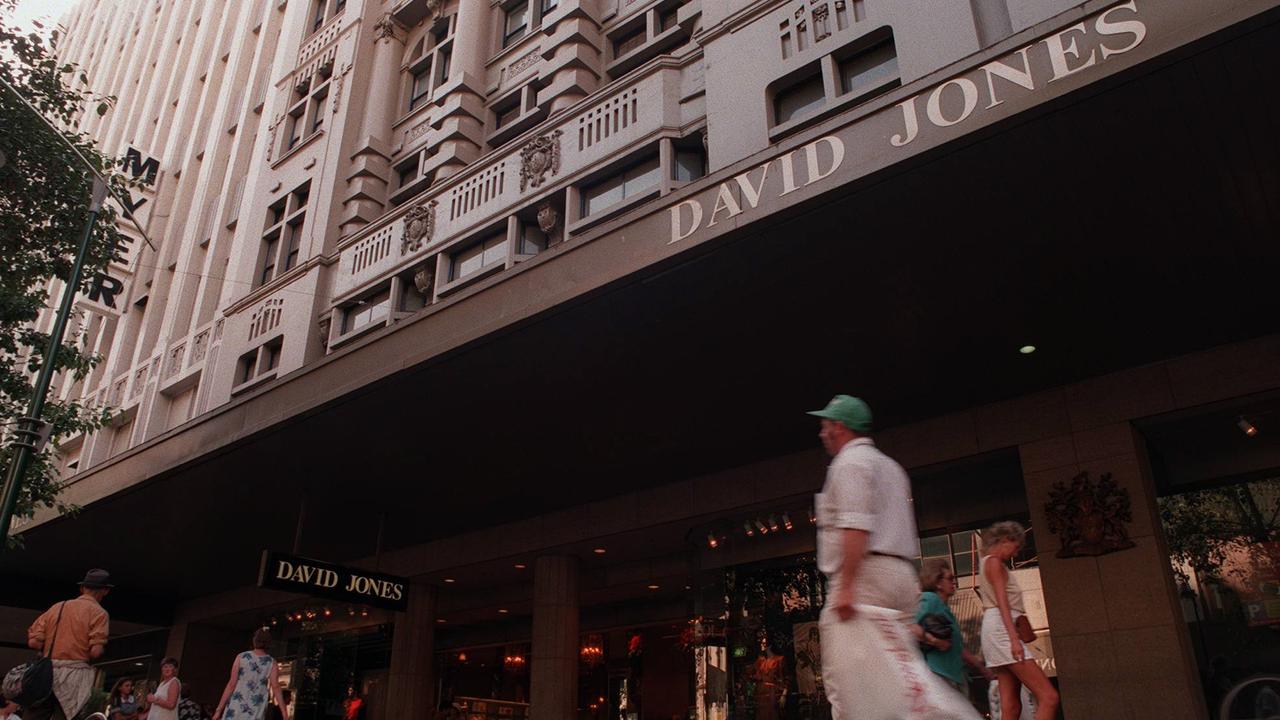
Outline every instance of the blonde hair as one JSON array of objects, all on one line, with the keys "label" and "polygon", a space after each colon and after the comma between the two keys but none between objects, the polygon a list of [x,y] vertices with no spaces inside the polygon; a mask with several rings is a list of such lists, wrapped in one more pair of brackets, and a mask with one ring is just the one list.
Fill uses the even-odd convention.
[{"label": "blonde hair", "polygon": [[1007,540],[1013,540],[1021,544],[1024,540],[1026,532],[1023,526],[1015,521],[998,521],[981,532],[983,551],[989,550],[1002,541]]},{"label": "blonde hair", "polygon": [[936,592],[938,583],[942,578],[944,574],[952,569],[950,564],[946,559],[940,558],[931,558],[923,561],[920,570],[919,577],[922,589],[924,591]]}]

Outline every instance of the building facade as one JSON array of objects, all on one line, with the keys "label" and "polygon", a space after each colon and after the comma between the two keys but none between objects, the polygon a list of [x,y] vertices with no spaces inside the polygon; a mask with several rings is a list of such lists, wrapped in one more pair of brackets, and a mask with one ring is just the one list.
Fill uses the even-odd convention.
[{"label": "building facade", "polygon": [[[821,718],[828,714],[812,632],[823,590],[813,565],[812,497],[825,467],[805,414],[838,391],[864,394],[878,411],[876,441],[912,471],[923,557],[948,557],[962,575],[973,573],[976,528],[1010,517],[1031,525],[1033,542],[1015,569],[1038,629],[1037,658],[1061,687],[1066,718],[1213,717],[1235,682],[1278,662],[1268,566],[1251,566],[1275,531],[1241,532],[1241,580],[1170,560],[1186,543],[1177,519],[1199,494],[1230,488],[1269,507],[1280,472],[1280,331],[1275,294],[1279,110],[1259,79],[1280,66],[1280,16],[1271,0],[971,0],[920,6],[892,0],[252,0],[237,3],[85,0],[66,18],[60,56],[85,68],[89,87],[118,99],[103,117],[87,111],[79,123],[139,181],[130,208],[142,229],[82,303],[76,331],[104,360],[87,380],[54,391],[113,408],[109,427],[58,443],[74,519],[44,514],[18,526],[28,549],[0,561],[22,592],[6,603],[9,635],[87,561],[119,577],[115,614],[129,624],[102,668],[107,678],[146,672],[163,653],[178,655],[200,701],[215,702],[228,661],[256,626],[272,626],[301,718],[338,717],[358,696],[371,719],[445,716],[559,718]],[[403,579],[403,602],[361,601],[273,584],[266,550]],[[976,644],[975,597],[964,589],[953,603]]]}]

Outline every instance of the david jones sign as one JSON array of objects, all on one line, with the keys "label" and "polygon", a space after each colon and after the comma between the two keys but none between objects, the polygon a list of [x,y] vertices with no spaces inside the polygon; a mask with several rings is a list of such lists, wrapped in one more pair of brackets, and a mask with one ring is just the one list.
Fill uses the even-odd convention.
[{"label": "david jones sign", "polygon": [[874,159],[876,145],[903,148],[937,129],[955,127],[993,110],[1017,94],[1032,94],[1068,77],[1081,73],[1137,48],[1147,36],[1148,26],[1139,18],[1137,0],[1131,0],[1109,8],[995,60],[951,78],[900,103],[862,119],[832,135],[825,136],[781,156],[776,157],[670,207],[670,244],[685,240],[702,228],[712,228],[758,206],[764,197],[780,198],[834,175],[845,162],[847,147],[872,149],[866,160]]},{"label": "david jones sign", "polygon": [[264,551],[259,581],[261,587],[305,594],[400,611],[407,610],[407,579],[354,568],[348,568],[326,562],[268,551]]}]

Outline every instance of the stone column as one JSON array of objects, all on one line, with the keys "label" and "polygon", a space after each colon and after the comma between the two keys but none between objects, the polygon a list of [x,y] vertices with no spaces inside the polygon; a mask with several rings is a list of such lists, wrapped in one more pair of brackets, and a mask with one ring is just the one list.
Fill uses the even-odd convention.
[{"label": "stone column", "polygon": [[409,603],[407,612],[397,613],[393,633],[387,693],[387,718],[400,718],[414,720],[429,718],[435,710],[434,649],[434,633],[436,617],[436,588],[414,582],[409,588]]},{"label": "stone column", "polygon": [[[1083,383],[1071,393],[1070,433],[1020,445],[1028,501],[1039,554],[1041,577],[1059,676],[1063,715],[1070,718],[1153,718],[1190,720],[1206,716],[1197,669],[1182,612],[1158,515],[1155,488],[1145,456],[1145,447],[1131,424],[1102,412],[1111,401],[1135,392],[1121,385],[1106,387],[1106,380]],[[1045,504],[1055,483],[1070,485],[1074,475],[1087,470],[1094,483],[1106,472],[1129,494],[1134,515],[1127,532],[1136,546],[1095,557],[1058,558],[1059,537],[1048,532]]]},{"label": "stone column", "polygon": [[538,557],[535,567],[533,614],[530,720],[562,720],[576,715],[578,676],[579,611],[578,602],[578,567],[576,558],[567,556]]},{"label": "stone column", "polygon": [[[396,104],[401,83],[399,75],[403,51],[403,31],[389,13],[375,23],[367,36],[372,39],[372,49],[359,52],[356,59],[357,66],[363,62],[369,63],[359,135],[347,175],[347,189],[343,196],[343,211],[340,225],[342,235],[349,235],[370,222],[383,212],[388,194],[391,172],[389,160],[391,123],[396,116]],[[352,97],[359,97],[352,88]]]}]

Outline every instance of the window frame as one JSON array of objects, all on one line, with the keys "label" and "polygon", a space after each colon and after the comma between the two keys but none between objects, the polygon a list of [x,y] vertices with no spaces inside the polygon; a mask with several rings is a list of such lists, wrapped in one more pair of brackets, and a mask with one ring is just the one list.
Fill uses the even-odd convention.
[{"label": "window frame", "polygon": [[265,227],[262,233],[258,258],[254,275],[254,289],[264,286],[285,275],[299,265],[306,226],[305,222],[310,195],[311,180],[308,179],[280,198],[268,205],[266,212]]}]

